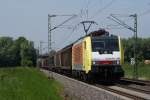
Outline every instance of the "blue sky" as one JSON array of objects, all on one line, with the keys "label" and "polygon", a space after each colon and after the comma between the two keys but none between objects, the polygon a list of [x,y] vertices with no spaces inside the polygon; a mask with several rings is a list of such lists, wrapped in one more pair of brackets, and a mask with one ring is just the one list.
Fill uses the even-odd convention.
[{"label": "blue sky", "polygon": [[[59,49],[72,42],[78,38],[84,35],[84,33],[82,25],[78,25],[80,21],[87,20],[87,17],[84,12],[87,8],[88,10],[88,20],[92,20],[96,21],[99,25],[93,25],[90,31],[100,28],[100,27],[107,28],[108,25],[117,24],[107,18],[110,14],[132,14],[136,13],[139,15],[138,18],[138,36],[141,37],[150,37],[150,27],[149,29],[150,23],[150,1],[148,0],[0,0],[0,36],[10,36],[16,38],[20,36],[24,36],[30,40],[34,41],[36,45],[36,48],[39,44],[39,41],[43,41],[47,42],[47,15],[50,14],[55,14],[59,15],[66,14],[74,14],[81,15],[67,23],[67,25],[76,26],[75,30],[64,28],[60,28],[52,32],[53,48],[58,49]],[[119,35],[122,37],[129,37],[134,36],[132,32],[128,30],[123,28],[124,29],[107,29],[110,33]],[[57,17],[53,19],[52,20],[52,25],[54,26],[60,23],[69,17]],[[132,19],[128,17],[123,17],[117,16],[122,20],[123,20],[128,24],[132,26],[133,26],[133,19]],[[43,46],[45,47],[48,45],[46,44]],[[81,17],[82,14],[82,19]]]}]

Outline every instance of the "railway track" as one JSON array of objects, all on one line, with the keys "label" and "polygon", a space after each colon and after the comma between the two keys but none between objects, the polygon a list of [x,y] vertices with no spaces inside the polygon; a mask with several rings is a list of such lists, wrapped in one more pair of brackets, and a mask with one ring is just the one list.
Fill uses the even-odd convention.
[{"label": "railway track", "polygon": [[143,86],[135,85],[131,84],[133,85],[128,85],[116,84],[116,86],[120,87],[125,88],[136,91],[143,93],[150,94],[150,87],[149,87],[145,86],[147,87]]},{"label": "railway track", "polygon": [[[89,85],[97,86],[95,87],[101,88],[114,93],[130,98],[136,100],[150,100],[150,90],[149,90],[145,87],[145,89],[143,89],[142,86],[148,86],[150,85],[148,84],[140,81],[136,82],[138,81],[127,80],[129,81],[121,80],[123,81],[119,81],[122,83],[117,83],[113,85],[103,85],[99,83],[97,84],[98,83],[91,84]],[[45,69],[48,70],[50,69]],[[137,86],[134,85],[136,84]],[[141,87],[139,87],[140,85]],[[137,88],[138,87],[140,88]]]},{"label": "railway track", "polygon": [[150,100],[150,81],[136,80],[129,79],[125,78],[122,78],[121,80],[115,83],[114,84],[114,85],[107,86],[99,84],[94,85],[96,86],[107,90],[118,94],[121,95],[131,98],[135,100]]},{"label": "railway track", "polygon": [[140,92],[148,94],[150,94],[150,81],[136,80],[129,79],[125,78],[123,78],[117,83],[115,84],[120,87],[126,88]]},{"label": "railway track", "polygon": [[[127,90],[126,88],[121,88],[117,86],[107,86],[96,84],[95,86],[109,91],[123,96],[130,98],[134,100],[146,100],[150,97],[147,96],[149,95],[141,94],[139,92],[135,92],[135,90],[133,94],[133,91]],[[124,91],[125,90],[127,91]],[[129,93],[129,91],[130,91],[130,92]],[[139,94],[140,94],[140,95],[139,96]]]},{"label": "railway track", "polygon": [[123,82],[134,83],[134,84],[141,85],[150,86],[150,81],[142,80],[138,80],[126,78],[121,78],[123,79],[119,79]]}]

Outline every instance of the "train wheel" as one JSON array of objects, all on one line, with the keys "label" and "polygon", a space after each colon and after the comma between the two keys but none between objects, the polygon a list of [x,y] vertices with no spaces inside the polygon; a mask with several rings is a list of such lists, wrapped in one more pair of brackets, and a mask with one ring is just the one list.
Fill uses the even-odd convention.
[{"label": "train wheel", "polygon": [[90,71],[87,75],[87,83],[88,81],[91,85],[94,81],[94,79],[92,78],[94,78],[92,73]]},{"label": "train wheel", "polygon": [[88,75],[84,72],[82,73],[83,81],[86,82],[87,82],[88,78]]}]

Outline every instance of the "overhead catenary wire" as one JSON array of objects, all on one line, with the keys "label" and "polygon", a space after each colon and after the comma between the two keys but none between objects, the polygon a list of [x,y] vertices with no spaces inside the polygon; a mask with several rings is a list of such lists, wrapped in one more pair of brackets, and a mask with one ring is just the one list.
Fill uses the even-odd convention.
[{"label": "overhead catenary wire", "polygon": [[[125,18],[129,18],[124,20],[126,23],[127,21],[131,20],[131,17],[128,16],[132,14],[114,14],[115,16],[119,16],[119,17],[125,17]],[[98,10],[97,13],[95,13],[95,16],[94,15],[91,18],[93,18],[93,19],[96,18],[98,16],[98,14],[100,14],[100,12],[103,12],[104,10],[107,9],[107,6],[105,6],[99,10],[99,13],[98,13]],[[147,10],[141,13],[138,14],[138,17],[142,17],[144,16],[150,14],[150,9]],[[113,1],[114,0],[110,1],[111,2],[105,5],[110,5],[111,6],[114,3],[115,0]],[[117,28],[111,28],[111,29],[120,29],[121,27],[118,28],[118,27]],[[150,3],[149,4],[150,5]],[[106,8],[105,8],[106,7]]]},{"label": "overhead catenary wire", "polygon": [[150,14],[150,9],[147,10],[143,12],[144,13],[139,14],[139,18],[140,17]]},{"label": "overhead catenary wire", "polygon": [[88,3],[84,3],[84,5],[87,5],[85,7],[81,8],[80,12],[79,13],[79,17],[82,19],[80,20],[84,19],[88,19],[88,15],[89,11],[88,13],[89,0],[86,2]]},{"label": "overhead catenary wire", "polygon": [[73,15],[73,16],[64,21],[60,24],[50,30],[51,31],[57,28],[58,28],[67,22],[76,17],[77,17],[77,15]]},{"label": "overhead catenary wire", "polygon": [[[111,13],[110,17],[107,17],[111,20],[112,20],[120,25],[125,27],[126,28],[130,30],[135,31],[134,28],[133,28],[127,24],[123,21],[119,19],[115,16],[112,14]],[[131,17],[131,16],[132,15],[128,16]]]},{"label": "overhead catenary wire", "polygon": [[[150,7],[149,9],[137,15],[140,17],[144,16],[150,13]],[[147,4],[150,6],[150,3]]]},{"label": "overhead catenary wire", "polygon": [[[131,26],[127,25],[126,22],[130,21],[131,19],[133,19],[131,16],[132,14],[110,14],[110,16],[106,18],[109,19],[117,23],[117,25],[108,25],[106,26],[107,29],[123,29],[125,27],[131,30],[133,30],[133,29],[131,29]],[[120,26],[120,24],[124,25],[124,27],[117,27]],[[123,18],[127,18],[123,20],[123,19],[120,20],[120,19],[118,19],[118,18],[122,18],[123,17]],[[117,17],[119,17],[117,18]]]},{"label": "overhead catenary wire", "polygon": [[[74,14],[70,15],[49,15],[48,13],[48,48],[49,46],[48,50],[49,52],[52,48],[51,49],[52,45],[51,36],[51,31],[56,29],[60,27],[62,27],[62,25],[63,25],[69,21],[77,17],[78,16]],[[53,17],[57,17],[58,16],[72,16],[70,17],[69,18],[65,20],[61,23],[52,28],[51,27],[50,28],[51,24],[50,18]]]},{"label": "overhead catenary wire", "polygon": [[[70,38],[70,37],[74,35],[72,34],[76,31],[74,30],[78,30],[76,29],[80,27],[78,27],[79,25],[80,24],[76,24],[76,25],[69,29],[72,29],[70,33],[69,31],[70,34],[64,39],[63,38],[63,42],[62,40],[61,42],[57,44],[58,46],[66,44]],[[72,43],[67,43],[69,44],[70,44]],[[59,49],[58,47],[57,49]]]},{"label": "overhead catenary wire", "polygon": [[[119,17],[127,17],[129,19],[123,20],[126,22],[130,20],[131,20],[132,17],[128,17],[132,14],[112,14]],[[146,10],[141,13],[138,14],[138,17],[142,17],[146,15],[150,14],[150,8]],[[108,27],[111,29],[120,29],[122,27],[117,28],[119,27],[117,27],[110,28],[109,25],[107,25],[107,29]],[[109,18],[110,20],[110,17],[106,17]],[[112,19],[111,18],[111,20],[112,20]],[[110,26],[111,26],[111,25],[110,24]],[[113,26],[114,26],[114,25],[113,24]]]},{"label": "overhead catenary wire", "polygon": [[100,13],[101,12],[108,8],[116,1],[118,0],[111,0],[111,1],[100,9],[95,13],[94,12],[93,16],[90,17],[90,19],[96,18]]},{"label": "overhead catenary wire", "polygon": [[60,45],[65,44],[67,41],[68,43],[68,41],[71,37],[75,31],[75,29],[76,31],[79,25],[78,23],[77,25],[75,25],[72,29],[72,30],[68,36],[62,41],[60,41],[62,42],[57,45]]},{"label": "overhead catenary wire", "polygon": [[110,25],[106,25],[106,27],[104,28],[109,29],[123,29],[125,27],[120,27],[120,25],[119,24],[115,25],[111,24]]}]

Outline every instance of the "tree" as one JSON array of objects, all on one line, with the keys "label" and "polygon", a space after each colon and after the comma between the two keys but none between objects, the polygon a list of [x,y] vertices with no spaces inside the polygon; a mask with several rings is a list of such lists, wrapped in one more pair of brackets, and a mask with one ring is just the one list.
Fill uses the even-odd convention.
[{"label": "tree", "polygon": [[[143,62],[143,60],[150,59],[150,38],[144,38],[146,39],[140,38],[138,38],[137,41],[136,53],[138,62]],[[130,58],[133,58],[134,56],[134,38],[127,38],[129,39],[124,39],[122,40],[123,42],[125,53],[125,60],[126,62],[130,62]]]},{"label": "tree", "polygon": [[36,51],[33,46],[33,42],[25,41],[21,44],[21,53],[20,51],[21,57],[21,65],[24,66],[32,66],[36,64]]},{"label": "tree", "polygon": [[19,65],[28,66],[35,66],[36,64],[36,50],[35,50],[33,42],[29,41],[26,38],[22,37],[17,38],[19,39],[14,40],[10,37],[0,37],[0,66],[21,66]]},{"label": "tree", "polygon": [[13,43],[13,39],[9,37],[1,37],[0,40],[0,62],[1,60],[0,66],[9,66],[10,64],[14,65],[13,64],[15,56],[15,53],[13,52],[14,50]]}]

